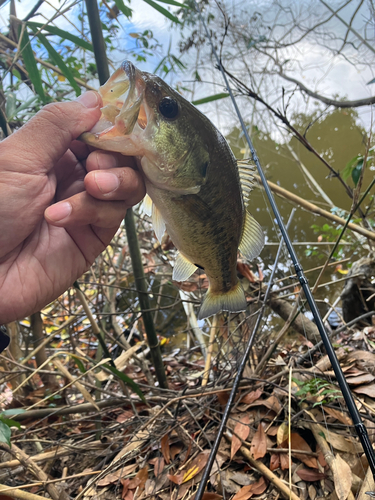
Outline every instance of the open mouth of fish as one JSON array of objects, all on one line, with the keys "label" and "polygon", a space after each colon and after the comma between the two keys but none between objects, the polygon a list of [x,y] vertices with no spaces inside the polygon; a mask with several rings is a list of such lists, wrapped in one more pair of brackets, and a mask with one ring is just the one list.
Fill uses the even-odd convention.
[{"label": "open mouth of fish", "polygon": [[[146,85],[142,73],[129,61],[124,61],[121,66],[99,90],[103,103],[103,107],[101,108],[102,116],[93,128],[88,132],[81,135],[80,139],[90,145],[97,146],[100,142],[100,148],[114,151],[112,139],[120,137],[128,136],[134,132],[137,135],[143,132],[146,128],[149,121],[148,111],[144,103],[144,93]],[[107,148],[105,142],[109,142]]]}]

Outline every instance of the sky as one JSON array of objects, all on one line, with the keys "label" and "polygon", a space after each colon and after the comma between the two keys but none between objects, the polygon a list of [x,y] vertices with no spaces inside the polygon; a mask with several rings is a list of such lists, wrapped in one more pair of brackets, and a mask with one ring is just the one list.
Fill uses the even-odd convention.
[{"label": "sky", "polygon": [[[333,60],[331,52],[325,50],[307,37],[291,55],[292,62],[288,74],[298,79],[311,89],[329,97],[338,96],[353,99],[365,98],[374,94],[375,85],[365,85],[375,76],[373,67],[352,65],[343,58],[338,62]],[[122,14],[119,18],[118,46],[125,50],[111,52],[110,56],[115,65],[126,57],[125,51],[136,44],[134,38],[128,37],[129,33],[151,29],[163,48],[146,62],[140,65],[140,69],[152,72],[170,43],[174,54],[179,55],[178,44],[181,39],[180,31],[170,27],[170,22],[161,14],[141,0],[132,0],[133,17],[130,22]],[[225,4],[233,21],[244,13],[261,12],[265,23],[272,22],[273,13],[269,8],[272,0],[226,0]],[[233,117],[231,103],[227,100],[212,104],[199,107],[221,128],[228,128]],[[216,83],[216,87],[208,83],[195,85],[195,99],[223,91],[221,75],[206,64],[203,70],[206,81]],[[42,5],[39,10],[49,20],[55,12],[54,7],[60,8],[65,3],[58,0],[51,0]],[[22,0],[16,3],[17,16],[22,19],[30,11],[36,0]],[[191,87],[191,73],[180,74],[167,78],[168,83]],[[333,34],[344,36],[346,28],[340,20],[334,17],[329,26]],[[9,12],[9,1],[0,8],[0,30],[5,31]],[[369,14],[364,9],[358,15],[352,26],[364,35],[364,16]],[[294,0],[286,1],[280,0],[286,7],[303,13],[304,1]],[[368,107],[359,109],[360,118],[368,128],[372,119],[371,112]],[[314,5],[317,12],[328,11],[320,0],[313,0],[309,5]],[[338,14],[348,21],[354,8],[350,5]],[[60,16],[57,25],[63,29],[73,29],[68,21]],[[305,103],[303,98],[299,93],[294,96],[295,102],[302,107]],[[330,0],[329,4],[335,9],[344,2]],[[182,56],[182,60],[191,64],[192,55]],[[367,27],[367,35],[375,29],[371,22]],[[352,33],[348,37],[358,45],[358,40]],[[236,62],[234,56],[231,69],[236,69]],[[36,17],[32,20],[43,22],[43,17]],[[308,25],[310,19],[306,15],[304,23]],[[209,48],[205,46],[204,50],[208,54]],[[75,7],[77,15],[80,7]],[[285,83],[286,89],[292,85]],[[191,93],[184,96],[190,99]],[[243,26],[246,34],[247,27]],[[282,18],[278,21],[283,24]]]}]

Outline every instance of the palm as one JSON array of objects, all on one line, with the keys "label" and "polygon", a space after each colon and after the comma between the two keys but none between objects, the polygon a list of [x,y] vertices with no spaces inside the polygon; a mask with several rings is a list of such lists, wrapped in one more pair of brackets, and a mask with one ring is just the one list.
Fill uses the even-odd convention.
[{"label": "palm", "polygon": [[[14,180],[7,183],[1,195],[0,219],[4,220],[7,226],[0,236],[0,283],[3,297],[5,301],[4,313],[0,318],[0,323],[4,323],[15,317],[19,318],[40,308],[66,290],[93,262],[95,258],[108,244],[116,231],[116,227],[110,229],[87,225],[66,228],[51,226],[44,218],[44,211],[51,203],[80,193],[84,197],[89,195],[85,193],[83,179],[86,172],[82,164],[72,152],[68,151],[52,170],[42,175],[32,175],[28,172],[13,174]],[[7,213],[12,213],[13,217],[7,217]],[[57,180],[59,188],[56,192]]]}]

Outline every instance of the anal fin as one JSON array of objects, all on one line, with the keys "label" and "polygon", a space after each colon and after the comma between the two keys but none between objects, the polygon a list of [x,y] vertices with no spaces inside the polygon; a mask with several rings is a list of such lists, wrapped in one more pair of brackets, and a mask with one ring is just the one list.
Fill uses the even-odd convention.
[{"label": "anal fin", "polygon": [[186,281],[195,271],[198,267],[193,264],[184,256],[180,253],[178,253],[174,267],[173,272],[172,279],[179,282]]},{"label": "anal fin", "polygon": [[240,252],[249,260],[252,260],[258,256],[263,248],[264,244],[264,234],[262,229],[259,223],[252,217],[250,213],[246,212],[245,216],[245,220],[243,229],[241,241],[239,247]]}]

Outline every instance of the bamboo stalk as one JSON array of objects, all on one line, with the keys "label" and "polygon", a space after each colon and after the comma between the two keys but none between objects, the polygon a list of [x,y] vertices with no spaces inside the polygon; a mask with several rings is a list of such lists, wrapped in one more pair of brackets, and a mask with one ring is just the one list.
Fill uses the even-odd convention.
[{"label": "bamboo stalk", "polygon": [[150,306],[146,280],[143,267],[141,255],[138,242],[132,209],[128,209],[125,219],[126,230],[129,249],[132,263],[135,282],[139,298],[142,315],[154,368],[160,387],[164,388],[168,388],[167,380],[161,355],[160,346],[157,337]]}]

